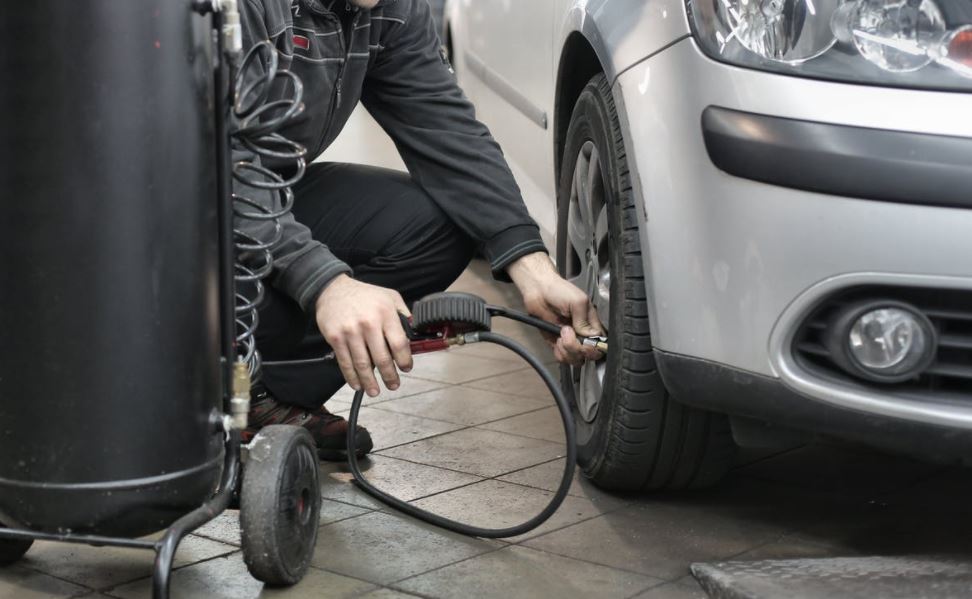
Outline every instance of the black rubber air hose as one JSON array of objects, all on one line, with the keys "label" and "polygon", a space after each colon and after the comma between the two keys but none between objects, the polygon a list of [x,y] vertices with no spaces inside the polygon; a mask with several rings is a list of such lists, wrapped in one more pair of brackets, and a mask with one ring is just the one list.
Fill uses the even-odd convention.
[{"label": "black rubber air hose", "polygon": [[355,450],[355,440],[359,413],[364,396],[364,390],[355,392],[349,417],[349,427],[347,441],[348,463],[356,484],[370,495],[390,506],[418,519],[450,531],[466,535],[487,538],[502,538],[520,535],[537,528],[553,515],[563,502],[572,483],[576,462],[575,430],[571,407],[561,391],[559,384],[538,359],[521,345],[504,336],[489,332],[467,334],[481,342],[493,343],[507,348],[520,356],[539,374],[553,396],[560,413],[566,440],[566,455],[564,471],[560,484],[548,505],[538,514],[526,522],[512,527],[496,529],[478,527],[455,521],[438,515],[401,500],[379,489],[370,483],[361,472]]}]

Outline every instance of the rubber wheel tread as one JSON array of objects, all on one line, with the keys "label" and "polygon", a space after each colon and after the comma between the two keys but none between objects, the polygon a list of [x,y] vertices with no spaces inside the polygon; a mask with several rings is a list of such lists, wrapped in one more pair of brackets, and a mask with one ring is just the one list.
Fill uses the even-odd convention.
[{"label": "rubber wheel tread", "polygon": [[241,542],[244,560],[250,572],[254,577],[271,586],[286,586],[299,582],[307,571],[316,545],[321,501],[316,447],[310,432],[300,426],[272,425],[263,428],[250,444],[244,471],[240,505]]},{"label": "rubber wheel tread", "polygon": [[0,566],[4,566],[12,564],[20,560],[27,552],[33,544],[33,540],[7,539],[0,539]]}]

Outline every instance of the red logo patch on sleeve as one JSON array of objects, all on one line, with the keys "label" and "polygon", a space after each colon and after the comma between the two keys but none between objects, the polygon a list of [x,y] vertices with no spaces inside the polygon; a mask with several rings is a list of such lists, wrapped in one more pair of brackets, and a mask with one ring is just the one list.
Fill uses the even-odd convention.
[{"label": "red logo patch on sleeve", "polygon": [[304,36],[295,34],[293,37],[293,42],[294,46],[300,48],[304,50],[309,50],[310,46],[310,42],[309,38]]}]

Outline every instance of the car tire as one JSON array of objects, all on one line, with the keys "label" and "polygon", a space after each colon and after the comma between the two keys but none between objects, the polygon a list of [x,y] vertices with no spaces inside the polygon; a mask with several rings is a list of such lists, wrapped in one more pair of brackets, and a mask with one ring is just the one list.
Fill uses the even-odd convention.
[{"label": "car tire", "polygon": [[[561,366],[562,385],[574,408],[577,431],[578,459],[585,475],[602,488],[617,490],[689,489],[710,486],[723,477],[732,462],[735,448],[726,416],[682,405],[669,395],[656,366],[651,337],[638,218],[617,111],[607,79],[601,73],[590,80],[576,102],[567,134],[558,189],[558,267],[563,275],[589,293],[610,335],[607,359],[578,368]],[[584,229],[585,214],[590,224]]]}]

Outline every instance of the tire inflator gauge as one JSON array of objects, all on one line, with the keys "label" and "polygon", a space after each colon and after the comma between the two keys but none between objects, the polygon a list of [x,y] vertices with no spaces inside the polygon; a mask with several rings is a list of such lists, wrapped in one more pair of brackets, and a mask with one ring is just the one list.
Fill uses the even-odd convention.
[{"label": "tire inflator gauge", "polygon": [[[541,525],[559,508],[568,492],[576,466],[575,430],[571,408],[562,391],[558,382],[535,356],[513,339],[491,332],[492,317],[503,317],[518,321],[554,335],[559,335],[561,327],[511,309],[487,304],[482,298],[471,294],[455,292],[445,292],[428,296],[414,304],[412,318],[402,315],[402,324],[410,341],[412,354],[428,353],[478,342],[492,343],[505,347],[525,360],[541,377],[556,402],[563,426],[566,442],[566,453],[563,474],[558,488],[548,505],[533,518],[519,525],[498,529],[483,528],[454,521],[422,509],[382,491],[367,480],[360,469],[355,451],[355,440],[358,418],[364,395],[364,390],[357,391],[353,399],[348,422],[347,450],[350,469],[356,484],[366,492],[384,503],[418,519],[451,531],[484,538],[503,538],[523,534]],[[607,339],[603,337],[587,337],[579,339],[583,345],[607,352]]]}]

